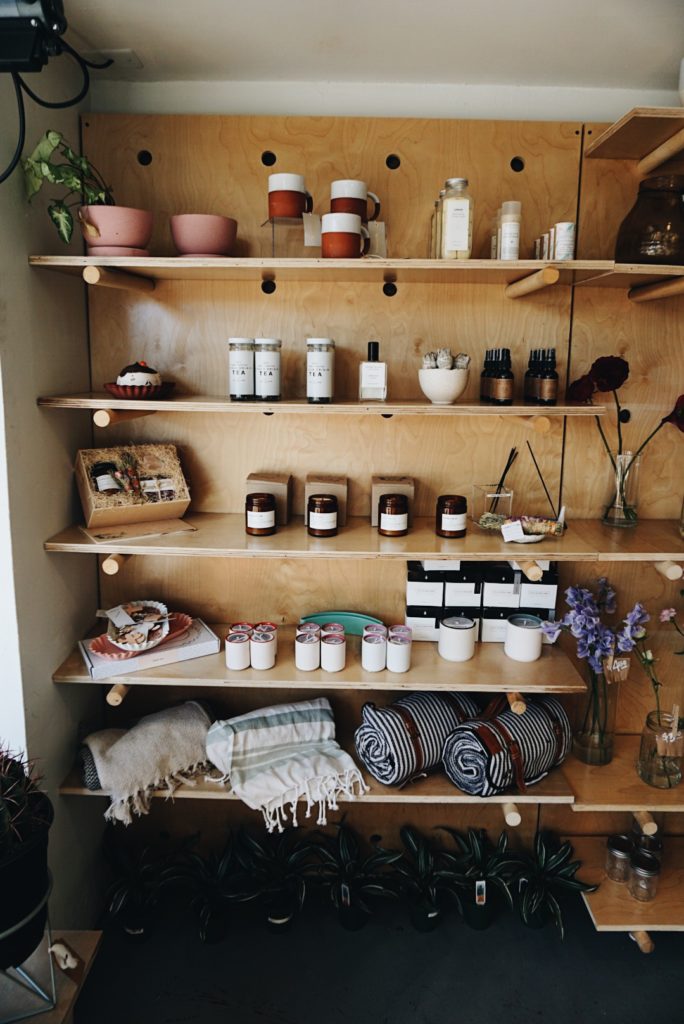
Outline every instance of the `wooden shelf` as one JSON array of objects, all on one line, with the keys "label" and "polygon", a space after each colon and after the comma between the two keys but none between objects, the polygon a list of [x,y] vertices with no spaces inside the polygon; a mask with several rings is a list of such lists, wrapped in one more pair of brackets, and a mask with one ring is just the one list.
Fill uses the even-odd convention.
[{"label": "wooden shelf", "polygon": [[669,281],[684,277],[684,266],[678,265],[628,264],[614,263],[612,271],[577,283],[581,287],[604,287],[624,289],[632,289],[662,281]]},{"label": "wooden shelf", "polygon": [[570,755],[561,768],[575,796],[573,810],[579,812],[645,811],[658,812],[669,811],[684,812],[684,784],[668,790],[651,787],[641,781],[636,772],[636,763],[641,737],[633,735],[616,735],[613,761],[604,766],[588,766]]},{"label": "wooden shelf", "polygon": [[558,262],[534,260],[504,261],[486,259],[482,260],[378,259],[374,258],[341,260],[315,258],[309,259],[286,258],[280,259],[216,257],[212,258],[155,257],[137,258],[123,257],[29,256],[29,264],[34,267],[81,276],[85,267],[104,267],[159,281],[178,280],[261,281],[265,280],[294,281],[423,284],[511,284],[547,267],[556,268],[559,272],[558,284],[571,285],[613,269],[613,260],[579,260]]},{"label": "wooden shelf", "polygon": [[[384,786],[364,774],[365,781],[370,788],[368,793],[356,799],[354,803],[449,804],[501,804],[512,802],[518,805],[527,804],[571,804],[574,798],[560,770],[555,770],[539,783],[530,787],[525,794],[513,792],[485,798],[468,795],[456,788],[443,773],[437,773],[408,784],[402,788]],[[195,786],[181,785],[173,795],[173,799],[237,800],[236,795],[225,786],[206,781],[202,778],[197,780]],[[88,790],[82,783],[78,771],[74,768],[59,788],[60,795],[73,796],[106,797],[102,792]],[[164,798],[168,796],[167,791],[155,791],[154,796]],[[340,802],[350,802],[341,796]]]},{"label": "wooden shelf", "polygon": [[595,893],[583,893],[583,897],[597,931],[684,931],[684,839],[667,836],[665,842],[665,850],[656,899],[648,903],[642,903],[630,897],[626,885],[614,882],[606,878],[604,868],[606,845],[605,837],[572,837],[575,857],[583,862],[578,874],[583,880],[601,886]]},{"label": "wooden shelf", "polygon": [[623,530],[604,526],[597,520],[575,520],[560,538],[546,538],[537,544],[525,546],[504,542],[499,532],[482,530],[471,525],[465,538],[454,540],[436,537],[432,518],[418,517],[407,536],[396,538],[384,537],[362,517],[351,517],[335,538],[315,538],[308,535],[299,517],[270,537],[252,537],[245,533],[243,515],[235,513],[189,513],[183,520],[197,531],[160,537],[95,543],[77,526],[68,527],[45,542],[45,551],[87,554],[106,554],[111,553],[189,557],[344,558],[404,560],[441,557],[468,560],[503,560],[525,556],[556,561],[655,561],[684,559],[684,543],[679,535],[678,522],[665,520],[642,520],[636,528]]},{"label": "wooden shelf", "polygon": [[[183,662],[101,680],[91,680],[77,647],[54,674],[53,681],[57,683],[108,685],[118,681],[130,685],[196,686],[263,690],[281,687],[322,691],[327,689],[395,691],[411,690],[482,692],[565,693],[584,692],[586,684],[568,657],[556,646],[545,645],[540,660],[529,664],[515,662],[504,656],[502,644],[477,644],[475,657],[466,663],[453,663],[440,659],[435,642],[417,642],[413,644],[411,669],[407,673],[365,672],[360,664],[360,638],[347,636],[347,664],[343,672],[335,673],[298,671],[294,663],[294,626],[286,626],[279,629],[279,650],[275,668],[266,672],[249,669],[233,673],[226,668],[224,652]],[[229,630],[226,624],[211,626],[223,638]]]},{"label": "wooden shelf", "polygon": [[102,409],[172,413],[271,414],[304,414],[322,416],[334,415],[383,416],[467,416],[540,417],[589,416],[606,415],[606,405],[566,405],[548,406],[517,405],[501,407],[476,404],[435,405],[418,400],[365,403],[354,401],[332,403],[328,405],[321,405],[302,399],[275,402],[233,402],[227,397],[188,394],[162,400],[146,399],[117,399],[105,392],[39,397],[38,405],[45,408],[97,410]]},{"label": "wooden shelf", "polygon": [[673,135],[684,128],[684,107],[637,107],[630,111],[595,139],[585,150],[585,156],[592,158],[630,160],[640,160],[668,141]]}]

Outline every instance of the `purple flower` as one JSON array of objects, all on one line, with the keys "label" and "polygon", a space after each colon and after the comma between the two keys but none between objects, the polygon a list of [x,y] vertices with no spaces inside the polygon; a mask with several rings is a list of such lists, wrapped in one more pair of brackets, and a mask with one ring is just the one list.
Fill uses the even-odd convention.
[{"label": "purple flower", "polygon": [[627,625],[633,630],[638,627],[640,627],[650,619],[650,617],[643,605],[639,602],[637,602],[632,610],[628,614],[624,620]]},{"label": "purple flower", "polygon": [[659,619],[660,623],[666,623],[672,621],[676,616],[676,610],[673,608],[667,608],[669,609],[664,609],[660,612]]},{"label": "purple flower", "polygon": [[543,621],[541,629],[543,634],[551,643],[555,643],[559,636],[562,630],[561,624],[559,623],[547,621]]}]

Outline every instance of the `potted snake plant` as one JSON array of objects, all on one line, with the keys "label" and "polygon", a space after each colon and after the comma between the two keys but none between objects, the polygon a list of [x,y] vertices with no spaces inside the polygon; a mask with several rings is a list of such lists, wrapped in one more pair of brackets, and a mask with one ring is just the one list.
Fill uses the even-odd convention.
[{"label": "potted snake plant", "polygon": [[21,965],[40,944],[46,922],[49,881],[47,861],[48,835],[53,819],[53,808],[48,796],[42,790],[33,764],[18,756],[13,756],[7,748],[0,748],[0,933],[8,931],[28,917],[37,907],[41,909],[10,935],[0,941],[0,971]]},{"label": "potted snake plant", "polygon": [[472,928],[479,930],[488,928],[506,906],[512,909],[513,903],[510,881],[518,863],[518,857],[508,851],[508,838],[506,832],[502,831],[495,846],[489,839],[485,830],[469,828],[466,838],[454,829],[444,826],[443,830],[449,833],[455,842],[458,851],[457,856],[462,873],[462,910],[465,922]]},{"label": "potted snake plant", "polygon": [[162,884],[178,891],[187,897],[191,906],[197,917],[200,938],[203,943],[218,943],[225,938],[227,928],[230,897],[230,886],[235,868],[233,835],[229,832],[222,849],[205,855],[195,850],[186,850],[165,869],[161,876]]},{"label": "potted snake plant", "polygon": [[289,833],[257,839],[246,831],[240,831],[235,850],[238,869],[231,881],[230,894],[233,899],[242,902],[257,901],[265,907],[267,924],[271,931],[282,932],[289,928],[303,908],[307,889],[306,882],[311,877],[314,846],[311,841],[295,838]]},{"label": "potted snake plant", "polygon": [[320,861],[318,870],[321,881],[328,892],[341,926],[348,930],[355,931],[364,927],[371,917],[373,898],[396,898],[397,892],[390,882],[386,869],[400,859],[402,855],[399,851],[376,847],[368,856],[362,853],[358,837],[349,827],[343,823],[337,826],[337,835],[322,834],[315,852]]},{"label": "potted snake plant", "polygon": [[396,863],[399,885],[409,901],[411,923],[416,930],[423,932],[432,931],[442,923],[445,897],[461,909],[462,872],[457,857],[432,844],[422,833],[410,826],[403,826],[399,831],[405,850],[404,854]]},{"label": "potted snake plant", "polygon": [[558,929],[562,940],[565,934],[561,903],[568,897],[596,890],[597,886],[585,883],[575,877],[582,863],[571,860],[573,849],[569,840],[561,844],[549,833],[536,832],[533,851],[518,855],[514,875],[517,908],[522,922],[529,928],[542,928],[553,922]]},{"label": "potted snake plant", "polygon": [[[22,160],[26,193],[29,202],[39,193],[45,184],[53,186],[62,192],[48,202],[48,214],[55,226],[61,240],[67,244],[71,241],[74,228],[74,215],[72,211],[77,209],[77,216],[90,255],[147,255],[146,247],[150,240],[152,229],[152,215],[149,211],[116,205],[111,188],[87,157],[79,155],[59,131],[47,130],[30,155]],[[111,249],[127,251],[112,252]]]}]

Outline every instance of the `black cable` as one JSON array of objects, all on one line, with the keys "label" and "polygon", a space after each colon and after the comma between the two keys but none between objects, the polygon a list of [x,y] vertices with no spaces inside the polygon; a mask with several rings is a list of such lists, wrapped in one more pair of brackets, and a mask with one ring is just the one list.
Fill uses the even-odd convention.
[{"label": "black cable", "polygon": [[0,183],[4,182],[12,173],[19,162],[25,141],[26,127],[25,109],[21,89],[21,81],[20,76],[15,72],[11,73],[15,89],[17,103],[19,126],[18,141],[13,155],[5,170],[0,173]]},{"label": "black cable", "polygon": [[21,87],[32,100],[43,107],[49,109],[63,109],[75,105],[83,99],[87,94],[90,84],[90,75],[85,61],[74,50],[72,55],[81,68],[83,76],[83,84],[78,94],[69,100],[56,102],[47,101],[38,96],[25,82],[20,76],[18,76]]},{"label": "black cable", "polygon": [[67,52],[92,69],[105,69],[111,66],[115,61],[111,58],[110,58],[101,63],[97,63],[90,61],[81,55],[64,40],[59,38],[58,42],[58,46],[63,50]]}]

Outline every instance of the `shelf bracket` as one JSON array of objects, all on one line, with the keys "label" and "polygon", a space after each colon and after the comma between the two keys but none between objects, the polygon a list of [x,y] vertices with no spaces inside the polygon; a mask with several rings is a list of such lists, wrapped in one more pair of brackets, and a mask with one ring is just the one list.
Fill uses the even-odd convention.
[{"label": "shelf bracket", "polygon": [[83,280],[90,285],[97,285],[117,289],[142,292],[150,292],[155,290],[156,284],[154,279],[143,277],[125,271],[112,271],[98,266],[88,266],[83,269]]},{"label": "shelf bracket", "polygon": [[128,684],[118,683],[112,686],[106,695],[106,700],[107,704],[114,707],[118,707],[124,700],[130,688]]},{"label": "shelf bracket", "polygon": [[520,715],[524,714],[527,709],[525,698],[518,692],[506,692],[507,701],[513,714]]},{"label": "shelf bracket", "polygon": [[514,802],[509,801],[501,804],[505,822],[510,827],[517,827],[521,824],[522,818],[517,806]]},{"label": "shelf bracket", "polygon": [[513,299],[519,298],[543,289],[557,283],[560,276],[559,270],[553,267],[545,267],[528,276],[507,285],[504,290],[505,297]]},{"label": "shelf bracket", "polygon": [[635,302],[640,302],[654,300],[684,294],[684,276],[661,280],[650,284],[632,287],[628,292],[628,298]]},{"label": "shelf bracket", "polygon": [[104,428],[118,424],[126,421],[133,420],[155,414],[155,410],[121,410],[99,409],[93,415],[93,422],[97,427]]},{"label": "shelf bracket", "polygon": [[117,574],[123,566],[132,556],[123,554],[110,554],[101,561],[101,569],[104,574],[109,576],[113,576]]},{"label": "shelf bracket", "polygon": [[634,811],[633,814],[634,820],[636,821],[644,835],[653,836],[658,832],[658,825],[649,811]]},{"label": "shelf bracket", "polygon": [[513,419],[525,427],[540,434],[548,434],[552,425],[549,417],[541,415],[531,416],[516,416],[504,418],[508,420]]},{"label": "shelf bracket", "polygon": [[637,164],[637,170],[640,175],[646,176],[652,171],[676,155],[684,149],[684,129],[681,129],[650,153],[643,157]]},{"label": "shelf bracket", "polygon": [[676,581],[681,579],[684,574],[684,567],[676,562],[670,560],[666,560],[653,563],[653,567],[661,576],[670,581]]},{"label": "shelf bracket", "polygon": [[635,942],[642,953],[647,954],[652,953],[655,948],[655,943],[647,931],[639,930],[630,932],[629,933],[630,938]]}]

